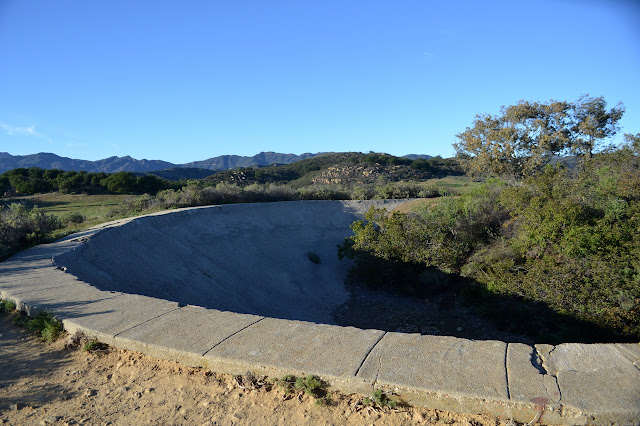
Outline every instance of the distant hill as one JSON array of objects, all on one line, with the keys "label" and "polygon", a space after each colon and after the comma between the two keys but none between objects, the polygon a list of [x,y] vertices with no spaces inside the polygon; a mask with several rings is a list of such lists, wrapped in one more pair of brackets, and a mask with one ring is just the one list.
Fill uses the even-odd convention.
[{"label": "distant hill", "polygon": [[202,180],[209,184],[230,183],[242,185],[273,183],[286,183],[299,187],[315,184],[337,184],[345,186],[350,186],[356,184],[375,184],[381,179],[391,182],[400,181],[417,181],[437,177],[463,174],[458,162],[454,159],[444,159],[437,157],[411,159],[380,153],[341,152],[343,153],[327,153],[286,165],[275,165],[259,167],[250,167],[220,171]]},{"label": "distant hill", "polygon": [[67,171],[80,171],[113,173],[122,171],[139,172],[143,172],[170,168],[176,166],[168,162],[157,160],[137,160],[129,156],[121,157],[115,156],[96,161],[73,159],[66,157],[62,157],[52,153],[43,153],[21,156],[13,156],[5,152],[0,152],[0,173],[17,168],[21,168],[38,167],[44,169],[57,169]]},{"label": "distant hill", "polygon": [[405,158],[413,160],[418,159],[429,159],[434,157],[430,155],[420,154],[408,154],[406,155],[405,155],[401,158]]},{"label": "distant hill", "polygon": [[144,173],[138,172],[140,174],[144,175],[144,174],[156,176],[160,178],[173,181],[193,179],[202,179],[212,175],[217,171],[207,169],[197,168],[175,167],[174,168],[158,170]]},{"label": "distant hill", "polygon": [[271,152],[262,152],[251,157],[246,156],[228,155],[224,155],[201,161],[192,162],[180,165],[179,167],[199,168],[213,170],[226,170],[241,167],[264,166],[279,164],[290,164],[305,159],[314,157],[321,154],[304,153],[300,155],[290,154],[286,154]]},{"label": "distant hill", "polygon": [[52,153],[41,153],[29,155],[20,155],[14,156],[6,152],[0,152],[0,174],[8,170],[22,167],[26,168],[37,167],[44,169],[57,169],[67,171],[80,171],[113,173],[122,171],[137,172],[148,172],[176,168],[202,169],[213,170],[226,170],[240,167],[263,166],[278,164],[289,164],[304,159],[313,157],[320,154],[305,153],[300,155],[269,152],[263,152],[251,157],[247,156],[225,155],[183,164],[176,164],[159,160],[138,160],[129,156],[121,157],[115,156],[100,160],[92,161],[62,157]]}]

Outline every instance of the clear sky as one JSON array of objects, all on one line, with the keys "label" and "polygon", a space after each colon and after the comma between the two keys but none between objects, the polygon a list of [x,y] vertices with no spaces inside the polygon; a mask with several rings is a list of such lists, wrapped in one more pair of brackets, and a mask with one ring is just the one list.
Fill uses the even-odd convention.
[{"label": "clear sky", "polygon": [[15,155],[50,152],[69,157],[95,160],[115,155],[183,163],[225,154],[253,155],[263,150],[290,153],[337,151],[373,151],[401,155],[412,153],[453,156],[455,135],[470,126],[477,113],[498,113],[501,105],[511,105],[519,101],[577,100],[581,94],[604,96],[611,108],[622,101],[628,110],[621,121],[624,133],[640,133],[640,2],[632,0],[481,1],[347,0],[129,1],[44,1],[0,0],[0,150]]}]

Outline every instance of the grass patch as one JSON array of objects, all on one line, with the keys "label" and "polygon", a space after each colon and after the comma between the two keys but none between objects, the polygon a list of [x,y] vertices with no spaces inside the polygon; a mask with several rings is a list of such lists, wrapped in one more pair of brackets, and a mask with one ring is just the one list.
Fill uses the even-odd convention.
[{"label": "grass patch", "polygon": [[38,313],[35,317],[30,317],[23,313],[20,313],[14,316],[13,320],[14,324],[22,328],[26,328],[34,335],[49,343],[53,342],[62,335],[64,331],[62,323],[58,320],[50,313],[43,311]]},{"label": "grass patch", "polygon": [[[3,199],[2,202],[8,204],[12,202],[22,202],[32,206],[37,205],[42,212],[46,214],[51,214],[63,218],[74,218],[67,223],[67,227],[73,230],[85,228],[114,219],[108,216],[112,209],[117,206],[126,199],[131,198],[131,195],[109,194],[92,195],[84,194],[61,194],[56,192],[30,196],[10,197]],[[81,216],[84,220],[78,221]]]}]

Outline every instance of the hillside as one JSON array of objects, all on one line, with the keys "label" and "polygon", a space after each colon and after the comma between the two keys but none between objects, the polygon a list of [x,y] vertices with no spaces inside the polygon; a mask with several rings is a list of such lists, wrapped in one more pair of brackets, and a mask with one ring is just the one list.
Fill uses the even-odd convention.
[{"label": "hillside", "polygon": [[209,183],[234,183],[242,185],[272,183],[288,183],[296,187],[315,184],[323,184],[338,185],[349,187],[359,184],[371,184],[384,182],[418,181],[438,177],[463,174],[456,161],[452,159],[444,159],[437,157],[412,159],[392,156],[387,154],[349,152],[323,154],[287,165],[245,168],[221,171],[203,180]]},{"label": "hillside", "polygon": [[212,170],[226,170],[240,167],[263,166],[278,164],[290,164],[308,158],[314,157],[321,154],[304,153],[300,155],[290,154],[285,154],[273,152],[262,152],[251,157],[234,155],[224,155],[201,161],[197,161],[183,164],[178,167],[196,168]]}]

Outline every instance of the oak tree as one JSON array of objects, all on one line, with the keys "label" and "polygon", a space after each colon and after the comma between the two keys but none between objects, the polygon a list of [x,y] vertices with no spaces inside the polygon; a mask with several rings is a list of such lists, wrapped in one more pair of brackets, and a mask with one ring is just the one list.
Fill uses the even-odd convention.
[{"label": "oak tree", "polygon": [[472,127],[457,135],[458,142],[454,144],[458,156],[469,173],[476,175],[486,174],[512,177],[517,179],[538,173],[556,155],[590,156],[601,147],[602,141],[619,131],[617,124],[624,112],[624,107],[620,104],[610,110],[606,110],[606,102],[602,97],[592,98],[585,95],[575,102],[557,101],[552,100],[547,103],[521,101],[515,105],[501,108],[500,115],[481,114],[475,117]]}]

